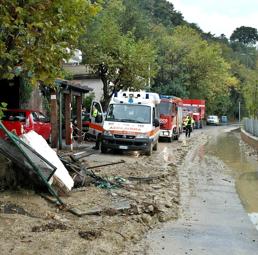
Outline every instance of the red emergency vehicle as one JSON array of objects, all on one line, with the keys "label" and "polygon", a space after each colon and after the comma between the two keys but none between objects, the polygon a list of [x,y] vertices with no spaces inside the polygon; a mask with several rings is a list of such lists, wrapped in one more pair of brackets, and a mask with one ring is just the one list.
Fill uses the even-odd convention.
[{"label": "red emergency vehicle", "polygon": [[160,95],[161,100],[160,105],[160,132],[159,137],[162,137],[167,138],[170,142],[173,140],[177,140],[182,132],[183,128],[183,121],[182,108],[183,106],[182,99],[174,96],[166,95]]},{"label": "red emergency vehicle", "polygon": [[[9,110],[4,110],[4,115],[1,121],[2,121],[3,125],[10,131],[16,133],[19,137],[22,133],[26,133],[32,130],[33,130],[47,140],[50,141],[51,135],[51,125],[49,119],[44,115],[40,112],[36,110],[20,109],[7,109]],[[5,137],[4,131],[0,130],[0,137]]]},{"label": "red emergency vehicle", "polygon": [[194,119],[195,125],[194,123],[194,128],[202,128],[204,123],[205,111],[205,100],[197,99],[182,99],[183,105],[183,113],[184,119],[188,114]]}]

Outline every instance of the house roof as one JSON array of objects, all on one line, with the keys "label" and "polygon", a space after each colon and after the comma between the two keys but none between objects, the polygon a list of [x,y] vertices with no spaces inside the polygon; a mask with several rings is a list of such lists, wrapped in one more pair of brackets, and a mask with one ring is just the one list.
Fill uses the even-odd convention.
[{"label": "house roof", "polygon": [[84,85],[82,86],[81,82],[72,80],[70,80],[56,79],[55,82],[56,84],[66,90],[68,90],[81,93],[88,93],[94,89],[90,88],[89,87]]}]

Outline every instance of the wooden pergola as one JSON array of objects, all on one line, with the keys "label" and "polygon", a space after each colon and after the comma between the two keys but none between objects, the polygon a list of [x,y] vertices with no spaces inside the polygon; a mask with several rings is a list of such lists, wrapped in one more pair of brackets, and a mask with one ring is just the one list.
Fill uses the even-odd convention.
[{"label": "wooden pergola", "polygon": [[52,128],[51,137],[51,147],[56,148],[62,149],[62,140],[63,122],[65,129],[65,144],[72,147],[73,145],[72,133],[73,129],[71,120],[72,106],[72,99],[75,95],[76,105],[76,113],[78,134],[78,138],[77,142],[81,143],[83,138],[82,135],[82,111],[83,95],[92,91],[92,89],[84,86],[83,87],[77,82],[59,79],[56,79],[56,90],[52,92],[51,97],[51,116],[50,116]]}]

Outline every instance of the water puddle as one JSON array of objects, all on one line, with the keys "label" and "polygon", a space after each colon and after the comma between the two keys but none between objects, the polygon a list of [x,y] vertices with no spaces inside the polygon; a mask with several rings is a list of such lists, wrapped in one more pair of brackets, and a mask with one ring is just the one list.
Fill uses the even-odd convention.
[{"label": "water puddle", "polygon": [[227,133],[223,133],[212,140],[206,145],[206,152],[211,155],[213,155],[221,159],[231,170],[230,174],[234,176],[236,188],[243,205],[247,212],[250,217],[251,221],[255,224],[258,230],[258,166],[258,162],[255,158],[250,156],[248,151],[246,151],[246,147],[242,145],[239,132],[235,131]]}]

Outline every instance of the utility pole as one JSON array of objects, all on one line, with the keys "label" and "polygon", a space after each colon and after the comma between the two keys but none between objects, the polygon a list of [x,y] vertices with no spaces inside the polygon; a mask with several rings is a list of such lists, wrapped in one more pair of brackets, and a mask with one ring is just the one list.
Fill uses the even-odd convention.
[{"label": "utility pole", "polygon": [[239,124],[240,126],[241,118],[241,101],[239,99]]},{"label": "utility pole", "polygon": [[151,76],[150,78],[151,74],[150,76],[151,67],[150,69],[150,63],[148,66],[148,86],[150,90],[151,84]]}]

